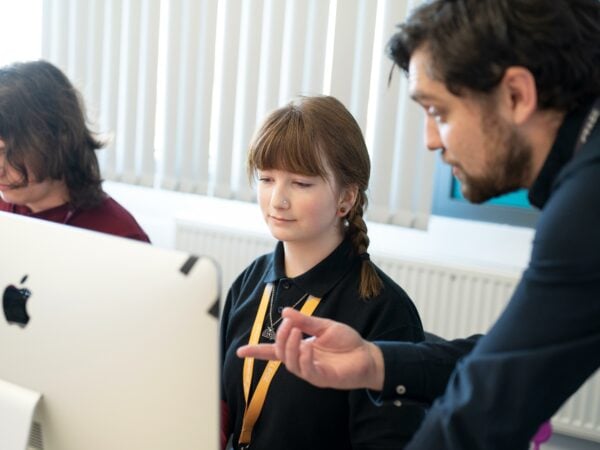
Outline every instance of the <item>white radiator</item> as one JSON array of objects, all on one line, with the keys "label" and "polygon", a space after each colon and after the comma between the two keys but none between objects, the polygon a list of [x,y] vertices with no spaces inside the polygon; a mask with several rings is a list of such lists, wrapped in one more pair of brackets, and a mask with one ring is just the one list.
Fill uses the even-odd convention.
[{"label": "white radiator", "polygon": [[[509,298],[518,280],[518,275],[513,276],[474,268],[470,269],[407,259],[393,258],[388,255],[372,254],[372,259],[409,294],[417,306],[426,330],[447,338],[463,337],[476,333],[484,333],[499,315]],[[243,224],[236,224],[226,227],[180,220],[176,224],[176,248],[193,253],[212,256],[222,268],[223,301],[228,287],[248,264],[258,256],[273,251],[275,241],[267,235],[243,230]],[[552,420],[555,430],[561,433],[600,442],[600,372],[597,372],[563,407]]]}]

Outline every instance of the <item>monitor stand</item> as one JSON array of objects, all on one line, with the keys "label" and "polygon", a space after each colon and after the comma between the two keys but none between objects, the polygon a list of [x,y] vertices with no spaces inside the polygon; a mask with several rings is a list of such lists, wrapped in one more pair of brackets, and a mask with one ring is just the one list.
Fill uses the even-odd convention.
[{"label": "monitor stand", "polygon": [[0,447],[3,450],[27,450],[35,409],[41,397],[40,393],[19,386],[0,379]]}]

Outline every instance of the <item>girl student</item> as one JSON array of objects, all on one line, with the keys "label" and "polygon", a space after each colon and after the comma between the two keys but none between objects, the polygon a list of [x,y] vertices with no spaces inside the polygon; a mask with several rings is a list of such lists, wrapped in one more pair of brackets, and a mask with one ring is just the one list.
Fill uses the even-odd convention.
[{"label": "girl student", "polygon": [[222,445],[228,440],[233,449],[295,450],[397,449],[411,438],[423,418],[424,410],[418,405],[374,405],[365,390],[347,391],[317,388],[294,376],[280,363],[237,358],[235,352],[242,344],[272,342],[281,320],[281,310],[286,307],[348,324],[369,340],[422,341],[424,337],[421,321],[414,305],[405,292],[370,260],[368,252],[369,240],[363,215],[367,204],[366,192],[370,174],[369,156],[359,125],[341,102],[331,96],[312,96],[299,98],[271,113],[257,131],[249,148],[247,167],[250,176],[257,181],[258,202],[267,226],[278,242],[273,252],[258,258],[241,273],[229,290],[221,321],[222,369]]}]

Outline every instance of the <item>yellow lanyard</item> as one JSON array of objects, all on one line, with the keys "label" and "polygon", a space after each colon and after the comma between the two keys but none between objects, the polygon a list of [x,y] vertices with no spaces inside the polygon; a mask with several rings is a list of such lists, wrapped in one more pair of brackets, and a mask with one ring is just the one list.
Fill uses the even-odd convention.
[{"label": "yellow lanyard", "polygon": [[[245,408],[239,442],[244,449],[249,446],[253,429],[264,405],[266,395],[273,378],[282,361],[268,361],[255,390],[249,403],[250,389],[252,379],[254,362],[254,358],[245,358],[243,368],[243,385],[245,401]],[[250,335],[249,344],[253,345],[258,343],[265,318],[271,292],[273,288],[273,283],[268,283],[265,287]],[[314,311],[322,299],[310,296],[301,308],[300,312],[310,316]]]}]

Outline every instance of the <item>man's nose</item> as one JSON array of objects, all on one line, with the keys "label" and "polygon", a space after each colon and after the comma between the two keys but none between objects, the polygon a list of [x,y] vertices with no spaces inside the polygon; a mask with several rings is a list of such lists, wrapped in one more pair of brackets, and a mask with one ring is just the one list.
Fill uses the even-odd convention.
[{"label": "man's nose", "polygon": [[426,146],[429,150],[433,151],[441,149],[443,147],[438,128],[438,126],[434,118],[430,116],[426,116],[425,135],[425,140]]}]

